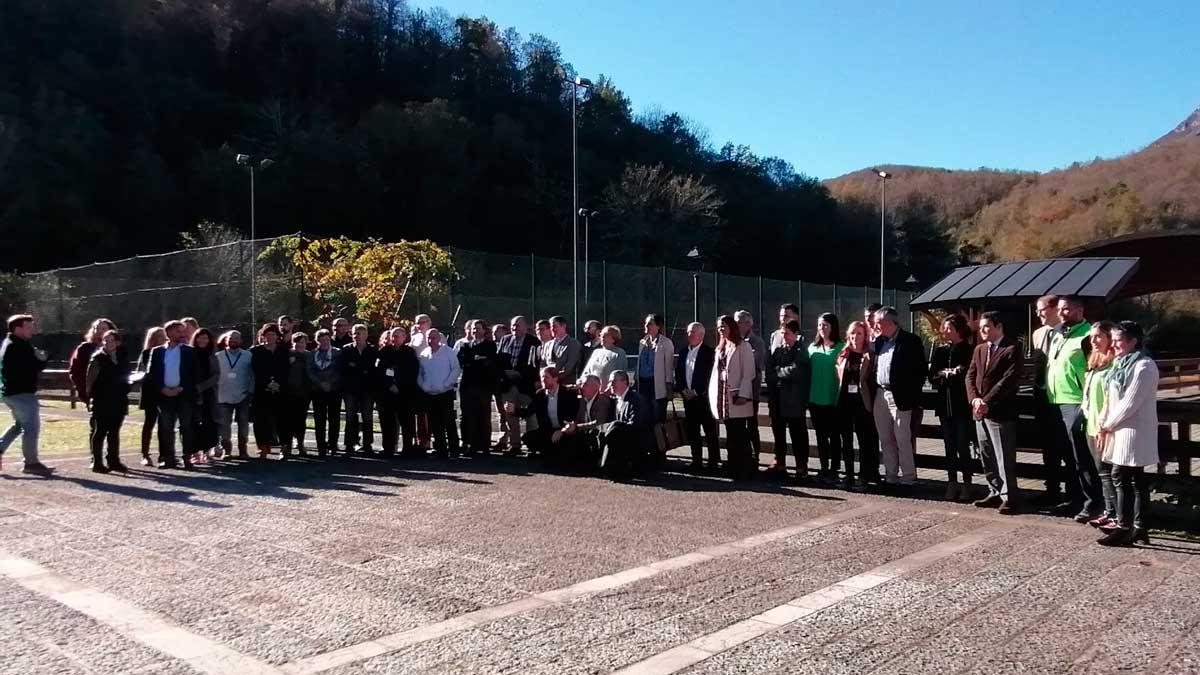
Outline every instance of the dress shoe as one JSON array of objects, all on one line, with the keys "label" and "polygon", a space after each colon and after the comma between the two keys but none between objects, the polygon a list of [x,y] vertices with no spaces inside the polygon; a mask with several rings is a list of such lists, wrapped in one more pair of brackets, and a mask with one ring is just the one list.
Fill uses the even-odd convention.
[{"label": "dress shoe", "polygon": [[981,508],[996,508],[1005,502],[999,495],[989,495],[983,499],[977,500],[973,502],[973,506]]},{"label": "dress shoe", "polygon": [[47,477],[53,473],[53,469],[50,468],[39,462],[32,463],[26,463],[23,467],[22,471],[23,473]]},{"label": "dress shoe", "polygon": [[1149,544],[1149,539],[1148,530],[1144,528],[1138,528],[1134,527],[1132,534],[1132,541],[1135,543]]},{"label": "dress shoe", "polygon": [[1133,541],[1133,535],[1130,529],[1117,527],[1097,539],[1097,543],[1104,546],[1130,546]]},{"label": "dress shoe", "polygon": [[114,462],[109,462],[109,469],[116,472],[123,473],[127,473],[130,469],[125,465],[118,461]]},{"label": "dress shoe", "polygon": [[192,469],[194,466],[193,462],[187,458],[183,458],[182,469],[188,470]]},{"label": "dress shoe", "polygon": [[1015,515],[1017,511],[1016,507],[1010,504],[1007,500],[1003,500],[997,509],[997,512],[1002,515]]},{"label": "dress shoe", "polygon": [[93,462],[90,466],[91,471],[95,473],[104,474],[110,473],[110,469],[102,463],[97,462]]}]

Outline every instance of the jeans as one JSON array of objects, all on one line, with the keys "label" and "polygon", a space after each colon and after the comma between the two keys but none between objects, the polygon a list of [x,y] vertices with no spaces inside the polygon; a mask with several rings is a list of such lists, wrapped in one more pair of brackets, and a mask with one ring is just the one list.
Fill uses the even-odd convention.
[{"label": "jeans", "polygon": [[967,417],[959,415],[953,415],[940,418],[940,424],[942,432],[947,463],[948,480],[953,483],[958,481],[958,474],[961,472],[963,483],[971,483],[973,463],[969,445],[972,438],[972,420]]},{"label": "jeans", "polygon": [[1079,404],[1059,404],[1059,408],[1063,427],[1068,437],[1069,444],[1064,450],[1064,455],[1070,455],[1074,464],[1075,471],[1074,475],[1068,475],[1068,487],[1072,482],[1079,487],[1074,490],[1068,488],[1068,496],[1073,493],[1082,497],[1082,512],[1097,514],[1102,509],[1103,499],[1098,471],[1084,433],[1084,418]]},{"label": "jeans", "polygon": [[913,410],[900,410],[896,405],[892,392],[880,389],[875,398],[873,412],[877,429],[879,433],[886,481],[891,484],[912,484],[916,479],[913,436]]},{"label": "jeans", "polygon": [[1143,467],[1132,467],[1117,465],[1112,465],[1112,477],[1114,485],[1119,526],[1126,528],[1143,529],[1142,515],[1144,506],[1149,505],[1149,485],[1148,478],[1144,472]]},{"label": "jeans", "polygon": [[1104,507],[1103,515],[1110,518],[1116,518],[1116,497],[1112,473],[1114,466],[1102,460],[1102,451],[1096,447],[1094,437],[1087,436],[1087,442],[1097,468],[1103,497]]},{"label": "jeans", "polygon": [[842,452],[837,408],[833,405],[826,405],[810,404],[808,409],[811,415],[817,442],[818,454],[822,473],[828,472],[837,473],[839,469]]},{"label": "jeans", "polygon": [[216,408],[219,442],[225,453],[229,454],[232,450],[232,425],[235,419],[238,427],[238,450],[243,453],[247,450],[249,437],[249,421],[250,402],[248,398],[237,404],[218,403]]},{"label": "jeans", "polygon": [[35,393],[9,395],[2,399],[9,409],[13,417],[13,423],[0,438],[0,457],[18,436],[22,436],[22,448],[25,464],[38,464],[38,442],[40,430],[40,416],[38,399]]}]

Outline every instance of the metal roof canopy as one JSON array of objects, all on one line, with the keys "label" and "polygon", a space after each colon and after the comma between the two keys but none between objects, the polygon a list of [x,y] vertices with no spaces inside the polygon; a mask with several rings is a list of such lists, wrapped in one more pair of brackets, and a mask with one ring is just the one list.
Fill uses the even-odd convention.
[{"label": "metal roof canopy", "polygon": [[949,305],[997,303],[1029,303],[1046,294],[1065,295],[1108,301],[1113,299],[1139,268],[1139,257],[1110,257],[1106,258],[1060,258],[1004,263],[992,263],[956,269],[922,293],[910,303],[911,309],[917,310]]}]

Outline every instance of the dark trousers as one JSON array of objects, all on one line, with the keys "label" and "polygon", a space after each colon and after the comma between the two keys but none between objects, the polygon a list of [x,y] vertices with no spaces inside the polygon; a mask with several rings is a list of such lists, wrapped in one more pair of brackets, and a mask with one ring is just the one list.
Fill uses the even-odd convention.
[{"label": "dark trousers", "polygon": [[601,450],[601,456],[599,462],[602,473],[610,479],[623,479],[631,476],[638,467],[644,466],[647,453],[647,441],[645,431],[628,425],[609,423],[601,426],[598,443]]},{"label": "dark trousers", "polygon": [[159,460],[171,463],[176,462],[175,443],[175,428],[178,423],[180,433],[183,455],[188,458],[194,449],[193,426],[192,419],[194,404],[183,395],[173,397],[161,396],[158,401],[158,422]]},{"label": "dark trousers", "polygon": [[401,394],[388,391],[380,395],[377,399],[377,404],[384,454],[393,454],[399,449],[408,452],[414,447],[415,425],[415,419],[410,405]]},{"label": "dark trousers", "polygon": [[251,413],[254,439],[257,446],[261,449],[269,448],[279,443],[281,439],[280,423],[284,409],[282,394],[262,391],[255,394],[252,402]]},{"label": "dark trousers", "polygon": [[647,402],[650,407],[650,411],[654,416],[653,422],[657,424],[664,422],[666,418],[667,402],[667,398],[657,399],[655,396],[655,386],[653,378],[643,378],[639,377],[637,385],[637,390],[642,399]]},{"label": "dark trousers", "polygon": [[576,463],[580,454],[577,436],[563,434],[558,441],[554,442],[552,437],[555,430],[540,427],[528,432],[522,438],[523,442],[531,452],[541,457],[543,463],[549,468],[563,468]]},{"label": "dark trousers", "polygon": [[720,464],[720,452],[718,426],[709,409],[709,404],[706,396],[698,395],[690,400],[684,399],[685,425],[693,463],[698,464],[703,461],[703,447],[701,435],[703,432],[703,442],[707,444],[708,452],[708,462],[710,467],[715,468]]},{"label": "dark trousers", "polygon": [[752,451],[749,428],[752,421],[757,422],[751,418],[731,418],[724,421],[726,429],[727,445],[727,450],[729,458],[728,465],[731,476],[737,479],[747,479],[753,477],[757,471],[757,464],[752,455]]},{"label": "dark trousers", "polygon": [[216,401],[215,392],[209,391],[201,396],[193,412],[193,422],[196,446],[194,450],[199,451],[208,450],[217,447],[219,443],[215,409]]},{"label": "dark trousers", "polygon": [[842,451],[841,444],[841,437],[838,427],[838,415],[836,406],[810,404],[809,409],[817,439],[818,453],[822,472],[838,473]]},{"label": "dark trousers", "polygon": [[316,441],[318,452],[323,453],[337,450],[341,419],[341,404],[342,398],[340,392],[327,392],[318,390],[313,393],[312,404],[316,435]]},{"label": "dark trousers", "polygon": [[[1071,456],[1075,471],[1072,477],[1069,473],[1067,478],[1074,478],[1075,487],[1074,493],[1082,497],[1082,510],[1094,514],[1100,513],[1103,509],[1103,498],[1098,471],[1087,442],[1084,429],[1085,419],[1081,412],[1081,406],[1077,404],[1063,404],[1059,406],[1062,419],[1062,425],[1068,436],[1069,444],[1063,453]],[[1072,493],[1070,480],[1068,482],[1068,496]]]},{"label": "dark trousers", "polygon": [[110,468],[115,464],[120,464],[119,452],[120,448],[120,431],[125,418],[125,414],[98,414],[94,410],[91,417],[92,424],[91,437],[91,447],[93,462],[97,465],[102,464],[105,456],[104,447],[107,442],[107,463]]},{"label": "dark trousers", "polygon": [[280,435],[280,441],[284,449],[299,448],[303,446],[307,423],[309,404],[309,398],[307,394],[284,394],[282,403],[283,407]]},{"label": "dark trousers", "polygon": [[[798,476],[807,476],[809,453],[809,442],[806,416],[794,417],[783,417],[771,414],[771,424],[775,445],[775,462],[782,469],[786,471],[786,460],[788,452],[787,434],[791,436],[791,445]],[[752,423],[752,428],[758,426]]]},{"label": "dark trousers", "polygon": [[154,434],[155,425],[157,424],[159,415],[157,406],[156,404],[144,410],[144,419],[141,432],[141,449],[143,457],[149,457],[151,445]]},{"label": "dark trousers", "polygon": [[1045,487],[1048,494],[1062,494],[1061,486],[1065,481],[1068,498],[1072,501],[1080,501],[1078,482],[1074,478],[1076,472],[1073,452],[1069,451],[1070,441],[1063,425],[1061,412],[1057,406],[1050,403],[1045,390],[1035,388],[1033,409],[1038,436],[1042,441],[1043,453],[1042,460],[1046,472]]},{"label": "dark trousers", "polygon": [[847,393],[840,398],[838,408],[841,443],[847,479],[851,479],[853,475],[854,448],[853,437],[857,437],[859,452],[859,478],[865,482],[879,482],[879,438],[872,411],[868,410],[860,395]]},{"label": "dark trousers", "polygon": [[455,421],[454,398],[456,393],[453,390],[437,394],[427,394],[425,398],[426,408],[432,440],[435,451],[442,454],[459,452],[459,439]]},{"label": "dark trousers", "polygon": [[1142,516],[1144,507],[1149,504],[1149,480],[1142,467],[1134,467],[1113,465],[1111,470],[1116,498],[1118,521],[1121,527],[1143,529]]},{"label": "dark trousers", "polygon": [[942,433],[947,464],[948,482],[958,482],[958,476],[961,472],[963,483],[970,483],[972,478],[974,464],[971,456],[969,444],[975,435],[973,431],[974,422],[965,416],[955,415],[940,418],[940,426]]},{"label": "dark trousers", "polygon": [[757,468],[762,447],[758,415],[759,416],[760,401],[756,399],[752,401],[753,407],[753,413],[747,428],[751,451],[751,457],[754,464]]},{"label": "dark trousers", "polygon": [[491,441],[491,414],[493,399],[493,393],[490,389],[474,385],[462,386],[460,393],[461,427],[461,435],[462,441],[468,451],[474,453],[488,453]]},{"label": "dark trousers", "polygon": [[346,451],[351,452],[361,442],[361,448],[365,451],[371,451],[374,441],[373,416],[373,400],[370,392],[352,392],[346,391],[344,395],[346,418],[346,423],[344,443]]}]

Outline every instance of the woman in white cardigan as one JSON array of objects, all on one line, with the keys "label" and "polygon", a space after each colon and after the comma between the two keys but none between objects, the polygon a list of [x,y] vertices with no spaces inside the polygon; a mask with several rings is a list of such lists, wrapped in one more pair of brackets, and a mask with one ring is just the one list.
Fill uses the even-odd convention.
[{"label": "woman in white cardigan", "polygon": [[738,480],[752,479],[757,472],[757,464],[752,455],[749,424],[756,424],[752,391],[756,371],[753,350],[742,338],[736,322],[730,315],[722,315],[718,321],[719,344],[717,345],[712,375],[709,380],[708,397],[711,410],[715,418],[725,424],[728,444],[728,469],[731,476]]},{"label": "woman in white cardigan", "polygon": [[645,400],[654,401],[655,423],[665,422],[667,401],[674,389],[674,349],[672,341],[662,334],[664,320],[662,316],[657,314],[646,315],[644,323],[645,334],[639,342],[637,373],[639,395]]},{"label": "woman in white cardigan", "polygon": [[1110,331],[1116,357],[1108,377],[1105,405],[1101,413],[1098,440],[1105,462],[1112,465],[1112,478],[1116,495],[1117,520],[1115,524],[1101,528],[1105,533],[1097,542],[1107,546],[1126,546],[1136,541],[1148,542],[1148,536],[1142,522],[1142,510],[1149,502],[1149,484],[1143,468],[1159,463],[1158,441],[1157,392],[1160,374],[1154,361],[1142,351],[1145,334],[1139,324],[1125,320]]}]

